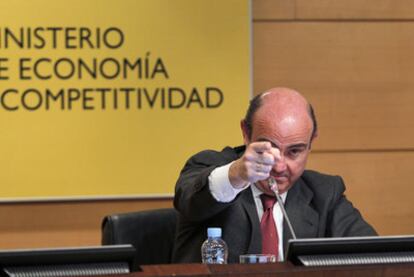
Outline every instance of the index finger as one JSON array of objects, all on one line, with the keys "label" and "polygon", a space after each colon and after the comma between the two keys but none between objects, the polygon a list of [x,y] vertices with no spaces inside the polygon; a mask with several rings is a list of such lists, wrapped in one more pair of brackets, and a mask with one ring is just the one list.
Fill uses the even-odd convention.
[{"label": "index finger", "polygon": [[272,147],[270,151],[271,153],[274,157],[276,161],[277,161],[281,160],[281,156],[280,151],[278,148]]},{"label": "index finger", "polygon": [[255,152],[260,153],[271,150],[272,148],[272,146],[270,142],[266,141],[261,141],[257,142],[254,142],[249,145],[253,148],[253,149]]}]

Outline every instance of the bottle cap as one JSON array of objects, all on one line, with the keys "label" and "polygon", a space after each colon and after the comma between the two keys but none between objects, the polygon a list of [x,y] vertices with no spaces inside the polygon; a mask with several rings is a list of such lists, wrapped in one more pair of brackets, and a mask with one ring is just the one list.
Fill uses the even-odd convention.
[{"label": "bottle cap", "polygon": [[221,237],[222,233],[222,229],[217,227],[211,227],[207,229],[207,234],[209,238],[220,237]]}]

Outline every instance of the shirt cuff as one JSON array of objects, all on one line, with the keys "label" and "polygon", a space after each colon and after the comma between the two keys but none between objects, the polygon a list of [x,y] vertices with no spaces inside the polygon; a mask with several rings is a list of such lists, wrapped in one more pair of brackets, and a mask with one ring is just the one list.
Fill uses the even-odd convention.
[{"label": "shirt cuff", "polygon": [[209,184],[209,188],[212,195],[218,202],[226,203],[230,202],[235,199],[238,194],[239,193],[248,187],[248,185],[243,188],[239,189],[234,188],[231,184],[229,178],[229,168],[233,162],[223,166],[218,167],[211,172],[208,178]]}]

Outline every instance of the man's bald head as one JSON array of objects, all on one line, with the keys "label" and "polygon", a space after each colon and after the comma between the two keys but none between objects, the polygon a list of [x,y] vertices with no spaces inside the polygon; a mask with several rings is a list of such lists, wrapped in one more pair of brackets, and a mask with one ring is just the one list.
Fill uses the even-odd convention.
[{"label": "man's bald head", "polygon": [[298,119],[305,122],[310,119],[312,127],[312,131],[311,140],[317,136],[317,121],[312,107],[302,95],[296,91],[288,88],[273,88],[256,96],[251,101],[243,123],[246,132],[250,140],[253,130],[253,125],[254,119],[261,120],[266,117],[266,118],[273,117],[275,121],[282,120],[294,120]]}]

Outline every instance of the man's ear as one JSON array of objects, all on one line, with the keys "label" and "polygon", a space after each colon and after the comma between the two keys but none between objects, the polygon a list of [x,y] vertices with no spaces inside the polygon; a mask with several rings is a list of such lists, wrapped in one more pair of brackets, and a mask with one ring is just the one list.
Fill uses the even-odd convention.
[{"label": "man's ear", "polygon": [[315,140],[318,136],[318,131],[316,131],[311,138],[309,146],[309,150],[311,150],[311,147],[314,141],[314,138]]},{"label": "man's ear", "polygon": [[242,132],[244,144],[247,145],[250,143],[250,135],[251,135],[248,127],[247,126],[246,122],[243,118],[243,120],[241,120],[240,125]]}]

